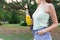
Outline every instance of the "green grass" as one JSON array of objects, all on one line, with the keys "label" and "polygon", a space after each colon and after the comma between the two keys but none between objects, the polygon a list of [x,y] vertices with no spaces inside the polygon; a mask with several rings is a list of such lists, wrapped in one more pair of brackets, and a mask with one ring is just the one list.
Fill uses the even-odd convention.
[{"label": "green grass", "polygon": [[[18,28],[29,27],[27,26],[20,26],[20,24],[3,24],[2,27],[11,28]],[[60,25],[58,26],[59,28],[60,26]]]},{"label": "green grass", "polygon": [[11,28],[18,28],[29,27],[27,26],[20,26],[20,24],[3,24],[2,27]]},{"label": "green grass", "polygon": [[57,26],[60,28],[60,25]]},{"label": "green grass", "polygon": [[0,33],[0,38],[1,38],[5,40],[33,40],[33,37],[31,31],[30,33],[26,33],[16,34],[14,33],[9,35],[3,34]]},{"label": "green grass", "polygon": [[[28,33],[24,33],[16,34],[17,33],[8,34],[0,33],[0,38],[4,39],[5,40],[33,40],[33,37],[31,32],[26,32]],[[0,27],[11,28],[27,28],[29,26],[20,26],[20,24],[4,24]]]},{"label": "green grass", "polygon": [[[8,34],[0,33],[0,38],[4,39],[5,40],[33,40],[33,36],[31,32],[27,33],[23,33],[17,34],[15,33],[7,35]],[[27,26],[20,26],[20,24],[4,24],[1,26],[5,27],[14,28],[18,28],[18,27],[22,28],[25,27],[29,27]],[[58,27],[60,28],[60,24]]]}]

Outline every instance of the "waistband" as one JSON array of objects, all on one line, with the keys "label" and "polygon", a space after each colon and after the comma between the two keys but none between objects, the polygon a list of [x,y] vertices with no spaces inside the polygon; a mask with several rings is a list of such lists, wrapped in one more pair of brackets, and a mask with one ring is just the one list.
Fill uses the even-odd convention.
[{"label": "waistband", "polygon": [[48,27],[42,27],[42,28],[35,30],[32,31],[36,31],[41,30],[46,28]]}]

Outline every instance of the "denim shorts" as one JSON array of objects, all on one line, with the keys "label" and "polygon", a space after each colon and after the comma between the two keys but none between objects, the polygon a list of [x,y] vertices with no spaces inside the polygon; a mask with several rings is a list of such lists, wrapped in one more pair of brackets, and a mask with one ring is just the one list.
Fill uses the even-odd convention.
[{"label": "denim shorts", "polygon": [[37,31],[41,30],[46,28],[47,27],[42,27],[44,28],[41,28],[37,30],[32,30],[33,36],[34,36],[34,40],[52,40],[52,38],[50,32],[48,32],[42,35],[38,34],[37,35]]}]

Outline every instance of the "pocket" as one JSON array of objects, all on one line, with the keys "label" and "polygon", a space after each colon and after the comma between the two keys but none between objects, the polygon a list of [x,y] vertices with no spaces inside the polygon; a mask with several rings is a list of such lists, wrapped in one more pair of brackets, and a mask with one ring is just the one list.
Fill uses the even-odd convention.
[{"label": "pocket", "polygon": [[[39,34],[38,33],[38,32],[35,34],[42,36],[46,35],[46,33],[42,34],[43,35]],[[39,29],[39,31],[40,31],[40,30]]]}]

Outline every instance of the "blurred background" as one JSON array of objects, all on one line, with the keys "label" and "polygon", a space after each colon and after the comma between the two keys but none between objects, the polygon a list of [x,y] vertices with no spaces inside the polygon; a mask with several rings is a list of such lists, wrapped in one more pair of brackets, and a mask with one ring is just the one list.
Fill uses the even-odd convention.
[{"label": "blurred background", "polygon": [[[37,7],[36,0],[0,0],[0,39],[3,40],[33,40],[33,37],[29,26],[27,26],[25,19],[26,13],[28,13],[32,15],[36,9]],[[57,29],[56,29],[51,33],[53,37],[53,40],[60,40],[60,34],[59,36],[60,30],[59,32],[60,28],[60,0],[52,0],[52,2],[54,5],[56,10],[59,23],[59,25]]]}]

